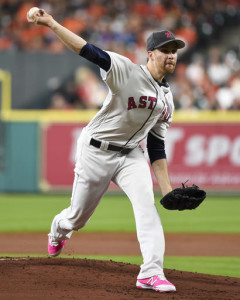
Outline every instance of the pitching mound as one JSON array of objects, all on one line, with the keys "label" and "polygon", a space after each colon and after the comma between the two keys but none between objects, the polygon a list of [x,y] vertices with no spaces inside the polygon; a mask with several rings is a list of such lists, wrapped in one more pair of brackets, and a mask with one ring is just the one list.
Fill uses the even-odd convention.
[{"label": "pitching mound", "polygon": [[240,279],[220,276],[213,276],[173,270],[165,270],[167,278],[175,284],[178,292],[169,294],[156,292],[149,290],[140,290],[135,287],[136,277],[139,271],[139,266],[109,261],[101,261],[81,259],[41,258],[0,258],[0,298],[5,300],[38,299],[88,299],[92,300],[99,299],[128,299],[174,299],[178,300],[203,299],[239,299],[239,289]]}]

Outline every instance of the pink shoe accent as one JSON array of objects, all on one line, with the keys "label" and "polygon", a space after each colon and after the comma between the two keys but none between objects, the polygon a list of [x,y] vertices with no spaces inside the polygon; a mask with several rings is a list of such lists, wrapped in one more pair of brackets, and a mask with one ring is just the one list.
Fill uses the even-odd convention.
[{"label": "pink shoe accent", "polygon": [[50,243],[50,239],[48,236],[48,251],[49,255],[54,257],[59,255],[61,252],[66,243],[65,239],[64,241],[58,241],[57,243],[53,243],[57,245],[54,245]]},{"label": "pink shoe accent", "polygon": [[175,292],[176,290],[175,286],[170,282],[165,279],[163,280],[157,275],[151,277],[143,279],[138,279],[136,285],[138,288],[151,289],[161,292]]}]

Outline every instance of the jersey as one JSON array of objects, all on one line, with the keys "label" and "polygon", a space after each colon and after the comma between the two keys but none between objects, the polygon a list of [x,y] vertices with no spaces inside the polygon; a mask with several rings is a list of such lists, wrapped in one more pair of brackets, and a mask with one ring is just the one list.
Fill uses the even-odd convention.
[{"label": "jersey", "polygon": [[151,75],[146,66],[134,64],[132,61],[125,57],[115,53],[107,51],[111,59],[111,67],[107,72],[100,68],[102,78],[109,88],[109,92],[100,110],[87,126],[86,131],[94,138],[100,140],[107,141],[112,144],[124,147],[135,148],[147,135],[149,131],[156,137],[160,139],[165,140],[167,130],[171,123],[174,109],[173,98],[169,86],[160,86]]}]

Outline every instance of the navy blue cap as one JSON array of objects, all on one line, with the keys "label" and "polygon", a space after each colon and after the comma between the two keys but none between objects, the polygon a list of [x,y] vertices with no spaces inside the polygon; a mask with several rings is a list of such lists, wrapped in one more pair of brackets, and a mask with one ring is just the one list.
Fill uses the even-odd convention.
[{"label": "navy blue cap", "polygon": [[185,46],[185,42],[179,39],[176,39],[174,35],[169,31],[163,30],[165,31],[154,32],[148,37],[146,45],[147,49],[147,51],[151,51],[162,46],[171,42],[173,42],[176,44],[176,48],[179,49],[184,48]]}]

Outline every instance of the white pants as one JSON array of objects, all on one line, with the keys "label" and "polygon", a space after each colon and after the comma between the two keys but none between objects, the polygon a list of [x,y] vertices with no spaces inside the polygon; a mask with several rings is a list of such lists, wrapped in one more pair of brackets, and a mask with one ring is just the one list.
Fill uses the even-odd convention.
[{"label": "white pants", "polygon": [[56,240],[62,240],[69,239],[73,231],[77,231],[87,223],[107,189],[111,181],[115,182],[126,194],[131,201],[134,213],[138,240],[143,258],[143,263],[138,278],[139,279],[150,277],[154,275],[163,275],[163,260],[165,245],[163,230],[158,212],[155,205],[152,180],[148,163],[140,147],[135,148],[127,155],[120,155],[115,152],[102,150],[89,145],[90,138],[84,129],[78,141],[77,153],[75,170],[75,177],[72,191],[71,206],[65,209],[54,218],[51,228],[51,235]]}]

